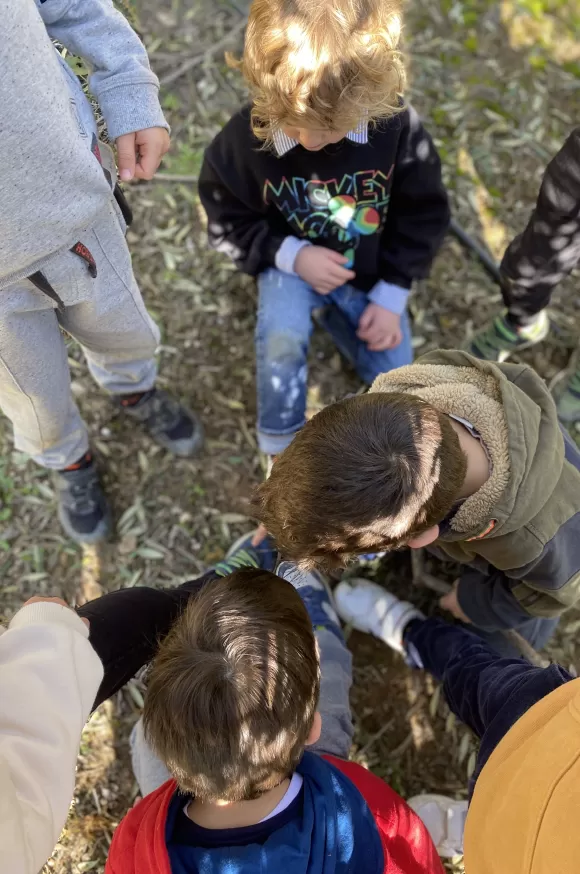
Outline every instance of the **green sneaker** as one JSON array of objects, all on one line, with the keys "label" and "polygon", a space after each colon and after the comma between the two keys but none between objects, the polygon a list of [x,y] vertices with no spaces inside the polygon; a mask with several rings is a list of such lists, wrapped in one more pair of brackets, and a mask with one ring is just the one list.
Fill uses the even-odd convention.
[{"label": "green sneaker", "polygon": [[559,419],[564,424],[571,424],[580,421],[580,365],[576,370],[559,384],[553,388],[553,394],[556,404]]},{"label": "green sneaker", "polygon": [[503,314],[497,316],[489,326],[473,336],[464,349],[478,358],[501,363],[505,361],[513,354],[528,348],[544,340],[548,334],[550,329],[549,319],[546,310],[542,310],[534,322],[520,329],[514,329]]}]

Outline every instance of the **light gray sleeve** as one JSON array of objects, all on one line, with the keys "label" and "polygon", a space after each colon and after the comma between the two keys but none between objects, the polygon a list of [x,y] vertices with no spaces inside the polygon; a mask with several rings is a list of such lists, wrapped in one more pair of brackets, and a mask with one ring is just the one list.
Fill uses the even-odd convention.
[{"label": "light gray sleeve", "polygon": [[145,48],[123,15],[115,9],[111,0],[35,0],[50,36],[61,43],[71,52],[82,57],[91,69],[89,88],[98,101],[106,121],[109,135],[114,140],[123,134],[153,127],[169,128],[158,100],[159,81],[150,68]]}]

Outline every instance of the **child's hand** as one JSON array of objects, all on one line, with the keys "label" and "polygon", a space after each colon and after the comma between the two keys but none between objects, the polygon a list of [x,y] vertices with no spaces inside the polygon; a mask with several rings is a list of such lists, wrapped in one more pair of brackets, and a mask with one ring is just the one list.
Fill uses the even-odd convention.
[{"label": "child's hand", "polygon": [[268,534],[266,527],[260,522],[252,538],[251,545],[255,547],[259,546]]},{"label": "child's hand", "polygon": [[402,342],[402,333],[400,325],[400,316],[371,301],[364,311],[359,321],[357,336],[366,343],[369,351],[382,351],[396,347]]},{"label": "child's hand", "polygon": [[170,138],[166,129],[159,127],[154,127],[122,135],[116,141],[118,160],[119,174],[122,181],[130,181],[134,179],[152,179],[159,166],[162,158],[170,147]]},{"label": "child's hand", "polygon": [[466,615],[461,608],[458,601],[457,592],[459,581],[456,580],[451,591],[440,599],[439,604],[442,609],[447,610],[457,619],[467,624],[471,624],[471,620]]},{"label": "child's hand", "polygon": [[355,278],[356,273],[342,266],[349,261],[345,256],[325,247],[312,245],[303,247],[297,254],[294,265],[295,272],[317,292],[323,295],[329,294],[333,290]]}]

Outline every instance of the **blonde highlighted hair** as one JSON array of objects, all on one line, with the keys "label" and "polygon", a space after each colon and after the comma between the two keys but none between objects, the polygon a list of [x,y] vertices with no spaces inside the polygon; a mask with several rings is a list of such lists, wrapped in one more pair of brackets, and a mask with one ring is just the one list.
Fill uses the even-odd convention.
[{"label": "blonde highlighted hair", "polygon": [[405,80],[403,59],[398,49],[401,27],[400,6],[397,0],[254,0],[250,10],[243,56],[239,66],[250,88],[253,100],[252,123],[254,134],[267,144],[271,143],[274,131],[282,126],[300,127],[347,132],[366,119],[370,122],[393,115],[400,109],[400,96]]}]

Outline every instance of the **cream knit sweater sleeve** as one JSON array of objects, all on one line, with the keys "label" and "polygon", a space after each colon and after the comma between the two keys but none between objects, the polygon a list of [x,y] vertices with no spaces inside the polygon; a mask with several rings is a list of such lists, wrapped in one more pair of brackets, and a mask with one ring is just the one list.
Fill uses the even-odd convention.
[{"label": "cream knit sweater sleeve", "polygon": [[101,662],[88,641],[88,629],[74,611],[54,603],[40,602],[25,607],[15,615],[8,628],[0,630],[0,874],[36,874],[50,855],[64,825],[74,791],[75,765],[81,734],[103,674]]}]

